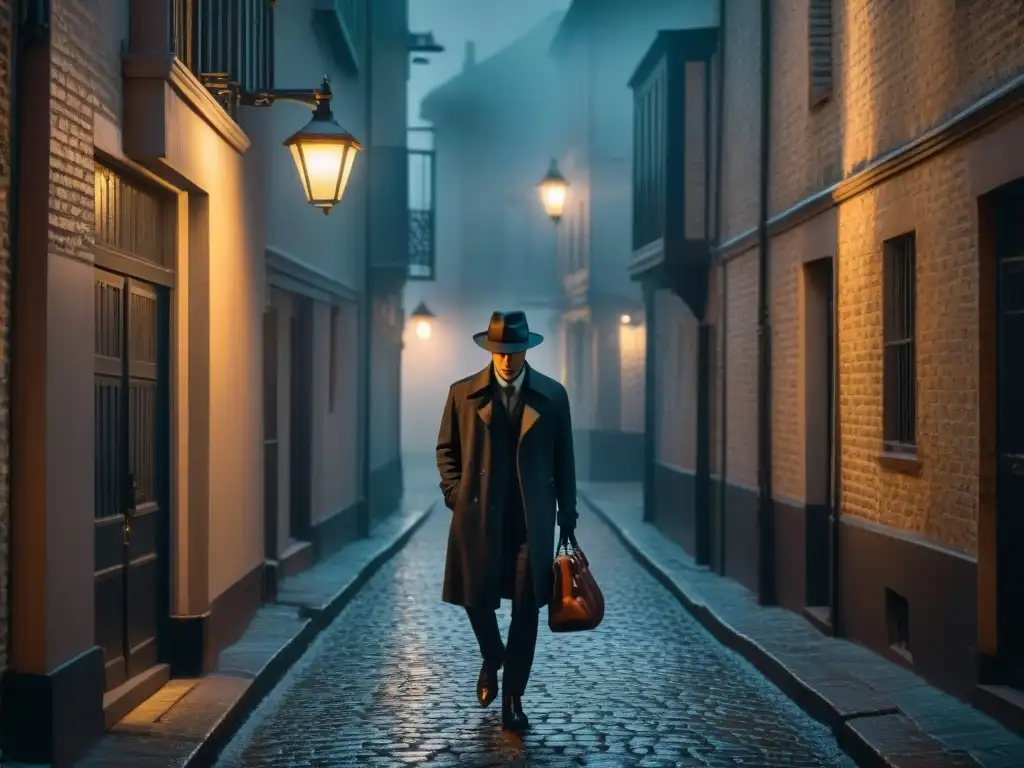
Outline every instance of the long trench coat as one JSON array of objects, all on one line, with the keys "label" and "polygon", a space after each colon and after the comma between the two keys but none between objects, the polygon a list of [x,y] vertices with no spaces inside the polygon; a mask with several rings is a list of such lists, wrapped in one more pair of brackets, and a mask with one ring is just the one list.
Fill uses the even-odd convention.
[{"label": "long trench coat", "polygon": [[[441,489],[447,506],[453,513],[449,535],[442,600],[461,606],[498,608],[501,599],[502,515],[505,499],[492,498],[491,486],[493,446],[492,411],[502,405],[492,403],[492,366],[450,386],[439,431],[436,453]],[[566,391],[560,383],[528,367],[522,388],[523,408],[517,463],[526,523],[534,591],[538,607],[548,604],[551,591],[551,570],[555,546],[555,525],[576,525],[576,483],[570,408]]]}]

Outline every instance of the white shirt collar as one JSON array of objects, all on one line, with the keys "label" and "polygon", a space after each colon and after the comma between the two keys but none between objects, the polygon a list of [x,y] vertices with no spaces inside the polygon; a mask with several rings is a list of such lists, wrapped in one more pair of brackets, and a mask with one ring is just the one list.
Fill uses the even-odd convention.
[{"label": "white shirt collar", "polygon": [[516,393],[517,394],[520,392],[525,376],[526,367],[525,363],[519,373],[512,382],[505,381],[498,372],[494,369],[495,376],[499,385],[505,387],[511,385]]}]

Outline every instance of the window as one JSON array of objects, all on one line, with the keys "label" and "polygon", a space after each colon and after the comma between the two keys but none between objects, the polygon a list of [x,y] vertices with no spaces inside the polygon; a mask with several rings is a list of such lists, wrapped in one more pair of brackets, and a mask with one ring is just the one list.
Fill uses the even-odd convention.
[{"label": "window", "polygon": [[831,98],[833,85],[832,20],[832,0],[809,0],[809,63],[810,85],[810,106],[815,106]]},{"label": "window", "polygon": [[340,364],[339,346],[340,328],[340,307],[332,305],[330,309],[329,342],[329,368],[328,372],[329,380],[328,384],[329,406],[329,413],[333,413],[335,409],[336,395],[338,384],[338,368]]},{"label": "window", "polygon": [[883,307],[883,438],[885,452],[912,454],[916,452],[916,373],[915,350],[916,277],[915,234],[911,233],[884,242]]}]

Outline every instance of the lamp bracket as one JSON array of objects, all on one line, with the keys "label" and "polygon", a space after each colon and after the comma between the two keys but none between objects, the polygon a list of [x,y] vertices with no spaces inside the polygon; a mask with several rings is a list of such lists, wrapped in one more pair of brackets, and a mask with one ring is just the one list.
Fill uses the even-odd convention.
[{"label": "lamp bracket", "polygon": [[305,104],[319,111],[330,111],[331,89],[327,76],[325,75],[319,88],[313,89],[267,89],[259,91],[246,91],[239,82],[232,81],[227,73],[203,73],[200,78],[205,87],[213,93],[220,101],[236,101],[239,106],[256,107],[268,107],[279,101],[288,101]]}]

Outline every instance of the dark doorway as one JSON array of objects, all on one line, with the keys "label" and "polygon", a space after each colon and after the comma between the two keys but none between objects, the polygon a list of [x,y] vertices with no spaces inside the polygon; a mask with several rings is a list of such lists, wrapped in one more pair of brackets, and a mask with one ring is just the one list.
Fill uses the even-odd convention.
[{"label": "dark doorway", "polygon": [[97,269],[95,273],[95,575],[95,627],[97,644],[104,650],[107,691],[158,663],[158,629],[168,613],[167,537],[167,299],[165,290],[125,276]]},{"label": "dark doorway", "polygon": [[279,490],[278,389],[278,326],[279,316],[276,308],[268,308],[263,315],[263,411],[264,437],[264,526],[265,560],[276,561],[278,554],[278,494]]},{"label": "dark doorway", "polygon": [[311,534],[312,483],[312,340],[313,330],[311,301],[302,297],[293,296],[293,310],[290,320],[290,382],[289,509],[290,537],[297,541],[309,541]]},{"label": "dark doorway", "polygon": [[1024,690],[1024,613],[1021,609],[1020,595],[1024,579],[1024,437],[1024,311],[1024,181],[1017,181],[994,195],[995,247],[997,278],[997,478],[997,609],[999,661],[1007,676],[1007,683]]},{"label": "dark doorway", "polygon": [[833,259],[823,258],[808,262],[804,268],[804,288],[805,424],[805,604],[812,619],[825,624],[830,623],[832,544],[832,506],[831,499],[833,455],[834,313],[834,290]]}]

